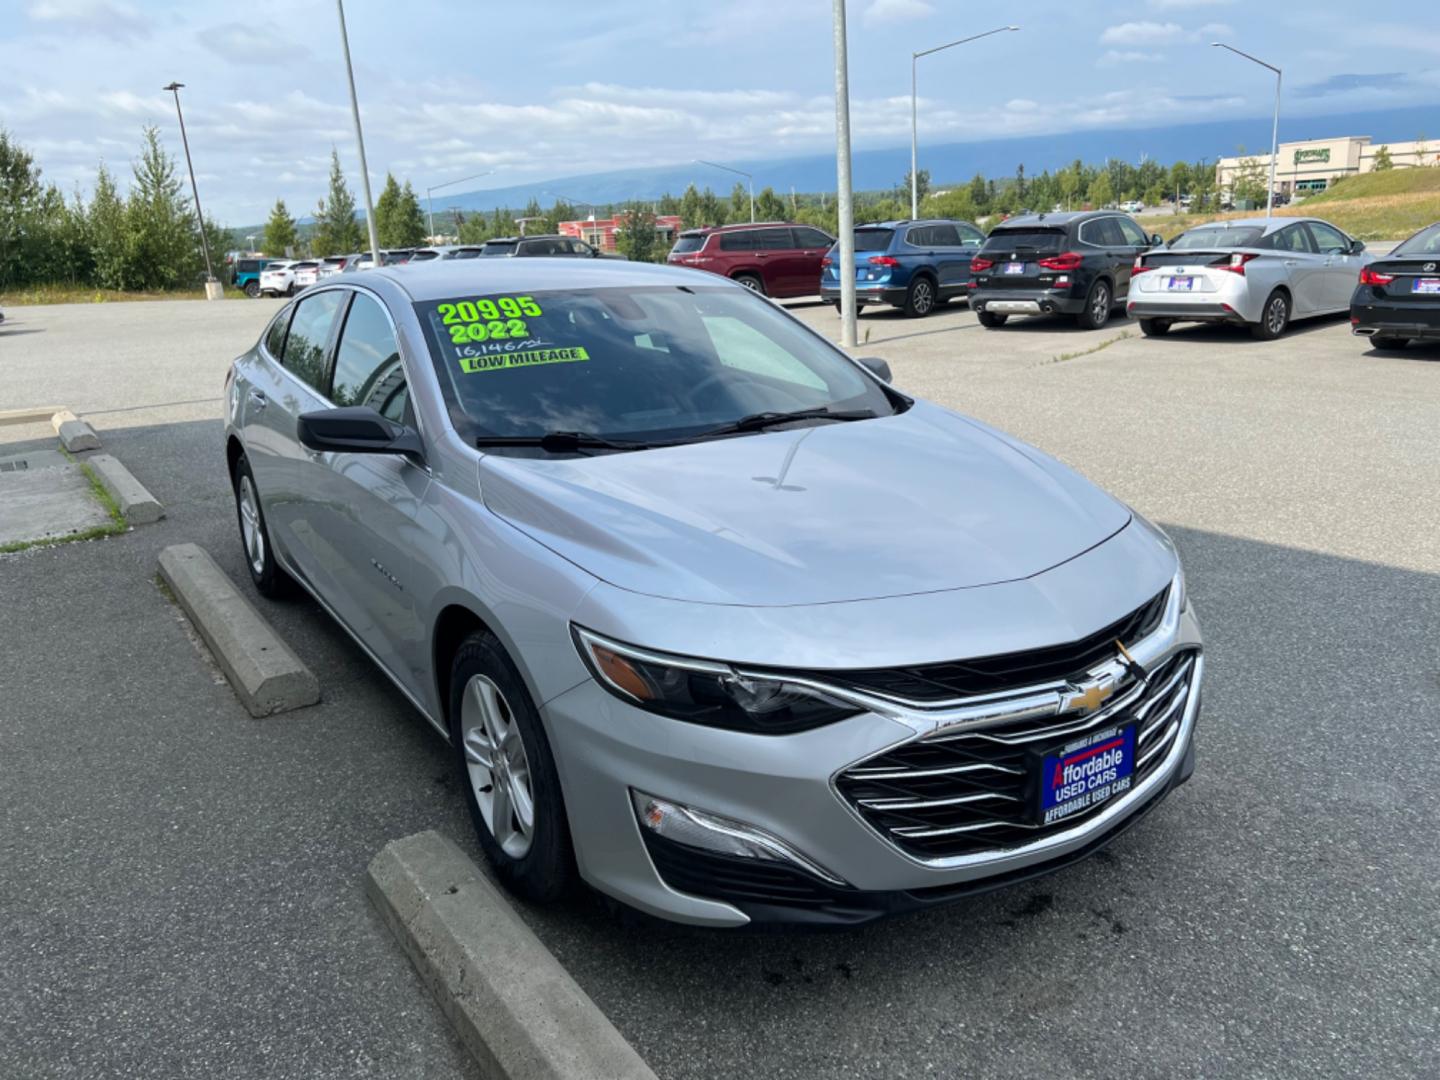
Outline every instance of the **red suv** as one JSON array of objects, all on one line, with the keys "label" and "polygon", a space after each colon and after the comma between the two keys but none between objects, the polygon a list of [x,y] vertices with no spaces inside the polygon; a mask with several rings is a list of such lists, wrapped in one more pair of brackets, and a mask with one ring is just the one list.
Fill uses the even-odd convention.
[{"label": "red suv", "polygon": [[777,298],[815,295],[819,293],[822,260],[835,242],[833,237],[815,227],[782,223],[756,223],[690,230],[680,234],[667,260],[670,264],[706,270],[728,277],[753,290]]}]

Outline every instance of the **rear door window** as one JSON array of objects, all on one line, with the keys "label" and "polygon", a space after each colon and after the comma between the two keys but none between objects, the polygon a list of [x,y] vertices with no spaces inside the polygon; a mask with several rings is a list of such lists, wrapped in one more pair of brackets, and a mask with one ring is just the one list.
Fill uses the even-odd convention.
[{"label": "rear door window", "polygon": [[912,247],[927,248],[935,244],[933,227],[928,226],[918,226],[907,229],[905,236],[905,242]]},{"label": "rear door window", "polygon": [[1348,254],[1350,247],[1350,241],[1334,227],[1322,222],[1308,222],[1308,227],[1321,254]]},{"label": "rear door window", "polygon": [[960,235],[962,244],[966,246],[978,246],[984,243],[985,235],[979,228],[961,222],[956,227]]},{"label": "rear door window", "polygon": [[266,334],[264,340],[265,349],[277,362],[282,358],[286,334],[293,311],[293,306],[287,306],[273,321]]},{"label": "rear door window", "polygon": [[1082,243],[1102,247],[1124,246],[1126,242],[1115,218],[1106,217],[1083,222],[1080,227],[1079,238]]},{"label": "rear door window", "polygon": [[1150,247],[1150,240],[1138,224],[1127,218],[1115,218],[1114,220],[1120,229],[1126,244],[1138,247]]},{"label": "rear door window", "polygon": [[337,315],[347,294],[341,290],[330,290],[307,296],[297,303],[286,338],[281,363],[297,378],[323,395],[326,383],[326,351]]},{"label": "rear door window", "polygon": [[1295,224],[1282,229],[1263,240],[1260,246],[1268,247],[1280,251],[1314,254],[1316,250],[1310,235],[1302,224]]},{"label": "rear door window", "polygon": [[759,229],[759,240],[757,247],[765,251],[793,250],[794,241],[788,228]]},{"label": "rear door window", "polygon": [[961,245],[961,239],[956,226],[949,224],[941,224],[932,227],[932,243],[938,246],[951,247],[957,247]]},{"label": "rear door window", "polygon": [[854,247],[857,252],[868,251],[885,251],[889,246],[894,232],[889,229],[857,229],[854,233]]}]

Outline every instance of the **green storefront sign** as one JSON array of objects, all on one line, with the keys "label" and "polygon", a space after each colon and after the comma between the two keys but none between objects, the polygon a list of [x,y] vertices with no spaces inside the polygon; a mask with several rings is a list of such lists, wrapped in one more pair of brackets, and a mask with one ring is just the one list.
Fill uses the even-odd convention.
[{"label": "green storefront sign", "polygon": [[1322,149],[1298,150],[1294,151],[1294,165],[1309,163],[1328,163],[1330,159],[1330,148]]}]

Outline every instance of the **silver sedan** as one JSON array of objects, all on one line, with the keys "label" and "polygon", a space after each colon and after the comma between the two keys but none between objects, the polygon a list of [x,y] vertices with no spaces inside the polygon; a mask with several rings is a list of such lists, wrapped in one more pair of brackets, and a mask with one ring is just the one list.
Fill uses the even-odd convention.
[{"label": "silver sedan", "polygon": [[1347,311],[1360,270],[1374,258],[1362,244],[1327,222],[1312,218],[1254,218],[1210,223],[1190,229],[1166,246],[1136,258],[1127,309],[1148,336],[1164,335],[1175,322],[1203,322],[1248,325],[1256,338],[1269,341],[1282,335],[1292,320]]},{"label": "silver sedan", "polygon": [[896,391],[883,360],[855,361],[768,300],[705,272],[606,260],[444,259],[328,279],[287,305],[229,372],[224,438],[247,565],[262,594],[302,587],[333,615],[448,743],[482,848],[504,882],[531,899],[556,899],[576,877],[626,904],[666,918],[713,926],[782,921],[852,923],[938,903],[1065,865],[1107,844],[1191,775],[1204,658],[1175,550],[1161,531],[1050,457],[980,423]]}]

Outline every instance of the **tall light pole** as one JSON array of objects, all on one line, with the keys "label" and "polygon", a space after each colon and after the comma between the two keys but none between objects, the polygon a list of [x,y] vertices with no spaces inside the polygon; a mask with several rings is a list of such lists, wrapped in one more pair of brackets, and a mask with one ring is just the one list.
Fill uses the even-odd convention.
[{"label": "tall light pole", "polygon": [[212,298],[211,283],[215,282],[205,229],[204,221],[190,152],[178,92],[185,84],[174,81],[161,89],[174,93],[182,140],[187,162],[187,167],[191,181],[202,246],[207,272],[207,298]]},{"label": "tall light pole", "polygon": [[1276,76],[1276,90],[1272,136],[1272,144],[1266,214],[1267,218],[1271,217],[1273,212],[1275,179],[1278,160],[1278,122],[1280,109],[1282,72],[1280,68],[1222,42],[1212,42],[1211,46],[1225,49],[1272,71]]},{"label": "tall light pole", "polygon": [[838,269],[841,287],[842,347],[853,348],[857,344],[855,280],[854,221],[852,195],[847,46],[845,0],[833,0],[833,28],[835,63],[836,111],[837,199],[840,262]]},{"label": "tall light pole", "polygon": [[343,6],[343,0],[336,0],[345,63],[362,176],[363,191],[366,205],[368,233],[370,242],[373,266],[378,269],[382,264],[372,197],[363,139],[363,135],[354,80]]},{"label": "tall light pole", "polygon": [[429,224],[429,231],[432,237],[435,235],[433,216],[433,202],[432,195],[433,191],[480,178],[494,174],[495,170],[488,170],[484,172],[450,181],[427,188],[427,213]]},{"label": "tall light pole", "polygon": [[918,113],[917,68],[918,58],[1002,32],[1019,30],[1018,26],[1005,26],[925,50],[912,53],[912,144],[911,175],[912,219],[918,219]]},{"label": "tall light pole", "polygon": [[753,181],[752,174],[726,165],[701,159],[695,159],[695,163],[705,165],[746,177],[749,185],[750,219],[751,223],[755,223],[755,215]]}]

